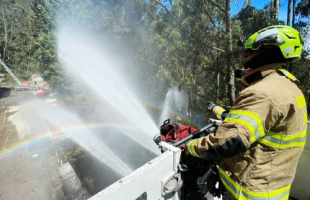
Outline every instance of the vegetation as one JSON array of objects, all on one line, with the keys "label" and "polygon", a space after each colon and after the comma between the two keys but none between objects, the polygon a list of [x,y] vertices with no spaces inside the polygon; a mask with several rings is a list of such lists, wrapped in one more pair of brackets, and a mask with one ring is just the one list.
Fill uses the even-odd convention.
[{"label": "vegetation", "polygon": [[[208,100],[214,101],[222,105],[232,106],[239,88],[235,88],[234,70],[242,66],[242,49],[239,43],[258,30],[269,25],[284,24],[283,20],[278,22],[279,5],[282,3],[278,0],[272,1],[261,10],[254,8],[249,0],[239,12],[231,18],[230,0],[198,0],[149,0],[84,0],[0,0],[0,56],[21,80],[28,80],[31,73],[39,73],[55,89],[64,96],[81,95],[88,93],[73,82],[65,78],[65,74],[57,58],[55,35],[57,26],[63,19],[74,19],[94,31],[102,33],[112,39],[115,49],[123,52],[133,58],[137,71],[141,76],[145,77],[144,88],[152,99],[161,99],[165,93],[165,88],[176,86],[187,91],[189,95],[189,113],[194,113],[203,109],[204,102]],[[292,24],[296,28],[307,38],[309,33],[310,5],[308,0],[302,0],[297,4],[294,0],[288,4],[293,6],[293,16],[288,15],[288,24]],[[310,95],[310,61],[306,59],[310,50],[305,48],[305,57],[289,68],[301,81],[300,87],[306,95]]]}]

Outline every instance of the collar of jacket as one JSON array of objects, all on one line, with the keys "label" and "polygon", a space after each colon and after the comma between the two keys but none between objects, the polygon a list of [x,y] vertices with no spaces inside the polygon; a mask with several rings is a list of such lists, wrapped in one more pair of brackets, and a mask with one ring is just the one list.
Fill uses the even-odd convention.
[{"label": "collar of jacket", "polygon": [[[282,66],[286,66],[286,63],[271,63],[273,64],[269,64],[262,67],[260,67],[252,71],[251,71],[241,78],[241,82],[247,86],[253,85],[254,84],[270,74],[277,70],[282,68]],[[291,80],[296,83],[299,83],[298,78],[297,80],[294,76]]]}]

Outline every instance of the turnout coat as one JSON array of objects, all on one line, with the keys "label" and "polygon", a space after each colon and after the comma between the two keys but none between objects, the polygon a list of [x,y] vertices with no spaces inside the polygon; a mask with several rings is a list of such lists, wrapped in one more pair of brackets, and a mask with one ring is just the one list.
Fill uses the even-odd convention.
[{"label": "turnout coat", "polygon": [[307,117],[306,104],[304,96],[300,90],[295,84],[299,82],[291,73],[281,68],[286,64],[282,63],[277,63],[264,66],[250,72],[242,78],[242,82],[249,86],[240,92],[234,105],[221,125],[216,132],[205,137],[194,140],[187,144],[187,150],[191,155],[207,159],[220,159],[220,166],[219,170],[221,179],[227,190],[231,199],[246,199],[269,200],[288,199],[291,184],[294,178],[298,161],[303,150],[306,139]]}]

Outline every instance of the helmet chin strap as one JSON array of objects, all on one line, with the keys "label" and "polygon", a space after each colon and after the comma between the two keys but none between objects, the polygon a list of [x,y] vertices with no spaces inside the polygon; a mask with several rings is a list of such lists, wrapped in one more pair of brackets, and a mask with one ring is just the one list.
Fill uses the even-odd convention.
[{"label": "helmet chin strap", "polygon": [[244,64],[244,68],[246,69],[247,68],[255,69],[259,67],[261,67],[268,64],[283,62],[286,62],[286,60],[283,56],[281,52],[278,48],[274,48],[274,49],[269,50],[262,53],[253,58]]}]

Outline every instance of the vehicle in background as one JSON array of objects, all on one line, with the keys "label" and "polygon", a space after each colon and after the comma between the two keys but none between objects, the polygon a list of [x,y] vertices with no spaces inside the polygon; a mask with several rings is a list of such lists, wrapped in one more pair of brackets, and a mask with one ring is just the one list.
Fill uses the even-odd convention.
[{"label": "vehicle in background", "polygon": [[49,87],[48,83],[44,81],[44,80],[40,74],[31,74],[31,81],[33,86],[35,90],[39,90],[44,88],[48,88]]},{"label": "vehicle in background", "polygon": [[33,87],[31,86],[17,86],[19,87],[15,87],[15,91],[28,91],[33,90]]},{"label": "vehicle in background", "polygon": [[[31,77],[31,81],[20,81],[15,75],[4,62],[0,59],[0,63],[17,84],[18,86],[14,87],[15,91],[27,91],[36,89],[37,90],[45,88],[48,88],[49,86],[47,82],[44,82],[43,78],[38,74],[32,74]],[[4,75],[1,76],[0,74],[0,80],[1,82],[6,79]]]},{"label": "vehicle in background", "polygon": [[44,89],[43,90],[43,91],[36,93],[36,97],[39,98],[44,98],[49,97],[51,93],[51,89],[50,88],[46,88]]},{"label": "vehicle in background", "polygon": [[26,84],[23,84],[7,66],[0,58],[0,63],[5,69],[8,73],[13,79],[17,84],[19,86],[15,87],[15,91],[25,91],[32,90],[33,87],[31,85],[27,85],[29,84],[26,80]]},{"label": "vehicle in background", "polygon": [[37,90],[45,88],[48,86],[47,82],[43,82],[39,84],[34,85],[36,86],[33,88]]}]

